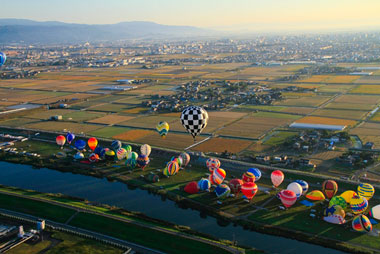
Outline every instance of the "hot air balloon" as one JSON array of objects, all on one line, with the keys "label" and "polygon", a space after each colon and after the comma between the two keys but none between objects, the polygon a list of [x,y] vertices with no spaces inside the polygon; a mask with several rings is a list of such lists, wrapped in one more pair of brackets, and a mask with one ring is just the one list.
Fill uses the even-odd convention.
[{"label": "hot air balloon", "polygon": [[179,168],[179,167],[178,163],[174,161],[169,161],[171,162],[168,162],[164,170],[163,169],[163,174],[166,176],[171,176],[177,173],[175,172],[178,172]]},{"label": "hot air balloon", "polygon": [[122,145],[122,149],[123,147],[126,151],[128,155],[129,152],[132,152],[132,148],[131,145]]},{"label": "hot air balloon", "polygon": [[243,183],[244,182],[255,182],[255,177],[252,173],[248,172],[245,172],[242,176]]},{"label": "hot air balloon", "polygon": [[92,153],[88,156],[90,157],[88,158],[91,163],[98,162],[99,160],[99,155],[94,153]]},{"label": "hot air balloon", "polygon": [[214,170],[212,176],[214,184],[215,182],[218,185],[222,183],[224,180],[226,176],[226,174],[225,170],[221,169],[222,168],[218,168]]},{"label": "hot air balloon", "polygon": [[144,170],[147,165],[148,165],[150,161],[148,156],[143,154],[140,154],[137,159],[137,166],[143,169]]},{"label": "hot air balloon", "polygon": [[6,58],[7,58],[5,53],[1,52],[0,53],[0,67],[5,64],[6,60]]},{"label": "hot air balloon", "polygon": [[169,125],[168,123],[164,121],[161,121],[157,124],[156,129],[161,137],[164,138],[165,138],[168,133],[169,129]]},{"label": "hot air balloon", "polygon": [[340,195],[340,196],[344,198],[346,202],[346,203],[350,203],[352,198],[352,197],[357,196],[357,193],[353,191],[349,190],[344,192]]},{"label": "hot air balloon", "polygon": [[309,200],[317,201],[324,200],[325,198],[324,194],[320,191],[318,190],[314,190],[306,194],[306,198],[311,199]]},{"label": "hot air balloon", "polygon": [[180,156],[182,159],[183,166],[186,167],[190,161],[190,155],[188,153],[184,152],[180,154]]},{"label": "hot air balloon", "polygon": [[115,157],[115,152],[112,150],[107,150],[105,153],[105,159],[108,161],[114,161]]},{"label": "hot air balloon", "polygon": [[305,195],[307,192],[309,187],[307,182],[303,180],[295,180],[295,182],[301,185],[302,189],[302,195]]},{"label": "hot air balloon", "polygon": [[284,179],[284,175],[282,171],[278,170],[276,170],[271,173],[271,179],[272,183],[276,188],[282,183]]},{"label": "hot air balloon", "polygon": [[241,188],[244,183],[241,179],[233,179],[229,181],[229,186],[231,190],[232,193],[236,195],[241,191]]},{"label": "hot air balloon", "polygon": [[122,159],[126,158],[127,154],[127,151],[123,148],[121,148],[117,150],[116,155],[116,156],[118,160],[122,160]]},{"label": "hot air balloon", "polygon": [[118,140],[114,140],[113,142],[112,140],[111,146],[112,150],[117,151],[121,146],[122,145],[120,141]]},{"label": "hot air balloon", "polygon": [[58,152],[55,156],[58,158],[66,158],[67,156],[67,154],[63,152]]},{"label": "hot air balloon", "polygon": [[78,152],[74,155],[74,159],[79,160],[84,158],[84,154],[80,152]]},{"label": "hot air balloon", "polygon": [[93,151],[94,151],[98,144],[98,140],[94,137],[90,137],[92,138],[89,138],[87,143],[88,143],[89,148]]},{"label": "hot air balloon", "polygon": [[126,162],[126,167],[129,169],[134,169],[136,167],[137,163],[138,154],[135,152],[130,152],[128,155]]},{"label": "hot air balloon", "polygon": [[324,210],[324,216],[327,216],[325,217],[332,215],[339,215],[344,218],[345,216],[345,212],[343,208],[341,206],[337,205],[334,205],[330,206]]},{"label": "hot air balloon", "polygon": [[380,204],[378,205],[377,205],[371,208],[369,212],[369,216],[370,216],[378,220],[380,220]]},{"label": "hot air balloon", "polygon": [[69,132],[68,132],[66,136],[66,139],[69,144],[71,144],[71,142],[75,139],[75,135],[73,133]]},{"label": "hot air balloon", "polygon": [[258,190],[258,189],[257,185],[253,182],[245,182],[241,187],[241,191],[244,196],[247,200],[251,200],[256,194]]},{"label": "hot air balloon", "polygon": [[356,214],[362,213],[366,210],[368,206],[368,200],[360,196],[354,196],[351,200],[350,205],[353,213]]},{"label": "hot air balloon", "polygon": [[102,153],[103,147],[102,147],[98,145],[95,149],[94,152],[94,153],[98,154],[101,158],[102,157]]},{"label": "hot air balloon", "polygon": [[329,206],[338,205],[344,209],[348,208],[347,207],[347,203],[343,197],[341,196],[335,196],[332,198],[331,199],[329,203]]},{"label": "hot air balloon", "polygon": [[252,173],[255,177],[255,181],[261,180],[260,179],[262,175],[261,171],[257,168],[251,168],[247,170],[249,171],[248,172]]},{"label": "hot air balloon", "polygon": [[151,152],[151,146],[147,144],[145,144],[141,146],[140,149],[142,155],[146,155],[148,158]]},{"label": "hot air balloon", "polygon": [[296,195],[293,191],[289,190],[282,190],[279,194],[280,199],[283,205],[287,208],[291,207],[296,201],[297,199]]},{"label": "hot air balloon", "polygon": [[214,169],[219,168],[221,164],[219,160],[215,158],[210,158],[206,161],[206,165],[210,172],[213,172]]},{"label": "hot air balloon", "polygon": [[81,151],[85,149],[86,145],[86,142],[84,140],[80,139],[78,140],[76,140],[74,145],[77,149]]},{"label": "hot air balloon", "polygon": [[367,216],[361,214],[359,215],[354,217],[354,218],[352,221],[352,227],[355,231],[362,232],[371,232],[372,230],[372,224],[368,218]]},{"label": "hot air balloon", "polygon": [[56,137],[56,141],[57,145],[61,146],[61,150],[62,149],[66,141],[66,140],[65,136],[61,135],[60,135]]},{"label": "hot air balloon", "polygon": [[229,187],[227,187],[229,186],[225,184],[221,184],[219,185],[215,188],[215,192],[218,198],[220,199],[224,199],[229,196],[230,192],[231,192]]},{"label": "hot air balloon", "polygon": [[150,173],[149,175],[148,173],[147,179],[148,181],[154,183],[159,182],[159,176],[156,174]]},{"label": "hot air balloon", "polygon": [[358,186],[357,191],[358,195],[367,199],[368,200],[370,200],[373,196],[375,192],[375,191],[374,187],[370,184],[366,183],[362,183]]},{"label": "hot air balloon", "polygon": [[323,182],[322,186],[322,190],[326,197],[326,198],[330,199],[336,194],[338,190],[338,186],[336,182],[333,180],[327,180]]},{"label": "hot air balloon", "polygon": [[171,161],[174,161],[178,163],[179,167],[183,166],[182,165],[182,159],[179,157],[174,157],[174,155],[171,159]]},{"label": "hot air balloon", "polygon": [[196,136],[202,132],[203,130],[207,125],[208,119],[208,112],[201,107],[195,106],[190,106],[183,110],[182,114],[181,115],[181,122],[184,127],[192,136],[195,142],[195,140]]},{"label": "hot air balloon", "polygon": [[323,218],[324,221],[334,224],[343,224],[347,221],[342,217],[343,216],[337,215],[333,214],[335,215],[331,215]]},{"label": "hot air balloon", "polygon": [[211,185],[210,181],[208,179],[202,178],[202,179],[198,181],[198,186],[201,191],[206,191],[210,189]]},{"label": "hot air balloon", "polygon": [[293,191],[296,195],[297,199],[298,198],[302,195],[302,189],[301,185],[296,182],[294,182],[290,183],[287,187],[287,190]]},{"label": "hot air balloon", "polygon": [[213,174],[212,172],[209,176],[208,180],[209,180],[211,185],[217,185],[217,183],[215,183],[213,178]]},{"label": "hot air balloon", "polygon": [[99,154],[100,157],[104,159],[105,157],[106,152],[110,150],[109,148],[102,148]]},{"label": "hot air balloon", "polygon": [[185,186],[184,191],[190,194],[195,194],[199,192],[199,187],[197,182],[195,181],[191,181],[193,182],[190,182]]}]

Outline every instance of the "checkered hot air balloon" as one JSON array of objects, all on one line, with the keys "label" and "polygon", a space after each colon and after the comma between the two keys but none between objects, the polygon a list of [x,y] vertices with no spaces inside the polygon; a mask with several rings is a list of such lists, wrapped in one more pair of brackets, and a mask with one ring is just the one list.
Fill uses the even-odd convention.
[{"label": "checkered hot air balloon", "polygon": [[207,125],[208,119],[208,112],[201,107],[197,106],[190,106],[183,110],[183,111],[180,118],[181,122],[184,127],[192,136],[195,142],[195,140],[196,136],[202,132],[203,130]]},{"label": "checkered hot air balloon", "polygon": [[165,138],[168,133],[169,129],[169,125],[168,123],[164,121],[161,121],[157,124],[156,129],[157,131],[162,138]]}]

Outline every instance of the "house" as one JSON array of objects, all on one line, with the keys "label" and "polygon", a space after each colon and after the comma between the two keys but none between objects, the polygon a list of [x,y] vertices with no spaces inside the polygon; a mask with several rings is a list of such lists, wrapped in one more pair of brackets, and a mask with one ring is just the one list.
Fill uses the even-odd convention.
[{"label": "house", "polygon": [[56,121],[59,121],[63,119],[62,116],[63,115],[54,115],[56,116],[52,116],[51,115],[50,120]]},{"label": "house", "polygon": [[266,156],[262,155],[258,155],[260,156],[256,156],[256,161],[263,163],[269,163],[271,158],[269,157],[271,156],[264,155]]}]

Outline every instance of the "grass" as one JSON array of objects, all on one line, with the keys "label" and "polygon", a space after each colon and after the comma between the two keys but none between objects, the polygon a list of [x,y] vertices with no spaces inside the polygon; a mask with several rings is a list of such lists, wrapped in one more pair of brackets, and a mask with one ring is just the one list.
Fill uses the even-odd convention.
[{"label": "grass", "polygon": [[313,97],[304,97],[292,99],[287,99],[280,101],[276,102],[275,105],[288,106],[295,106],[312,107],[316,107],[320,105],[329,99],[329,97],[323,96],[315,96]]},{"label": "grass", "polygon": [[265,145],[274,146],[280,145],[286,141],[288,139],[297,135],[299,134],[297,132],[281,131],[277,131],[279,132],[275,132],[269,139],[262,143]]},{"label": "grass", "polygon": [[363,118],[368,112],[366,111],[353,110],[349,110],[341,109],[343,110],[327,109],[319,109],[315,111],[311,114],[313,115],[325,117],[334,117],[350,119],[359,120]]},{"label": "grass", "polygon": [[129,116],[125,116],[114,114],[110,114],[103,116],[99,118],[94,119],[88,122],[92,123],[109,124],[117,124],[117,123],[129,121],[135,117]]},{"label": "grass", "polygon": [[318,124],[337,125],[349,125],[351,126],[356,124],[356,121],[350,120],[341,119],[325,117],[311,116],[307,116],[305,117],[300,119],[295,122],[299,123],[303,123]]},{"label": "grass", "polygon": [[90,109],[94,111],[109,112],[120,112],[128,109],[132,107],[124,104],[116,104],[106,103],[108,104],[97,105],[99,106],[90,107]]},{"label": "grass", "polygon": [[369,94],[380,94],[380,85],[360,85],[350,91],[350,93],[354,93]]},{"label": "grass", "polygon": [[106,127],[95,130],[88,133],[89,134],[93,136],[107,138],[112,138],[113,136],[121,134],[125,132],[130,129],[124,127],[120,127],[110,126],[111,127]]},{"label": "grass", "polygon": [[252,144],[252,141],[243,140],[235,139],[224,138],[216,137],[218,138],[213,138],[191,149],[198,151],[207,152],[216,152],[221,153],[225,151],[232,153],[238,153],[245,149]]},{"label": "grass", "polygon": [[68,118],[72,118],[72,121],[81,122],[86,121],[103,116],[104,114],[104,113],[85,111],[77,111],[75,112],[74,112],[63,115],[63,117],[66,121]]},{"label": "grass", "polygon": [[32,123],[25,125],[23,125],[27,128],[35,129],[39,130],[58,131],[70,131],[76,133],[87,133],[101,128],[101,126],[97,125],[84,124],[71,122],[55,121],[43,121],[36,123]]}]

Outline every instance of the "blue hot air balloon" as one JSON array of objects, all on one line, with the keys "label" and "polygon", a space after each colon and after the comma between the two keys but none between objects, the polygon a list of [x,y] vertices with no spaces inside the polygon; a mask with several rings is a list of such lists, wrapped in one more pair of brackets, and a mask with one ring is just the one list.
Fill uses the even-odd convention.
[{"label": "blue hot air balloon", "polygon": [[98,145],[95,149],[94,152],[94,153],[99,155],[100,157],[102,152],[103,149],[104,148]]},{"label": "blue hot air balloon", "polygon": [[112,150],[116,151],[121,148],[122,144],[119,140],[114,140],[111,144],[111,146]]},{"label": "blue hot air balloon", "polygon": [[247,170],[249,171],[248,172],[252,173],[255,177],[255,181],[257,181],[261,178],[262,174],[260,170],[257,168],[251,168]]},{"label": "blue hot air balloon", "polygon": [[69,144],[71,144],[71,142],[75,139],[75,135],[73,133],[69,132],[68,132],[66,136],[66,139]]},{"label": "blue hot air balloon", "polygon": [[75,147],[79,150],[83,150],[86,146],[86,141],[85,141],[81,139],[77,140],[75,142]]},{"label": "blue hot air balloon", "polygon": [[6,58],[7,58],[5,54],[6,53],[0,52],[0,67],[6,62]]}]

